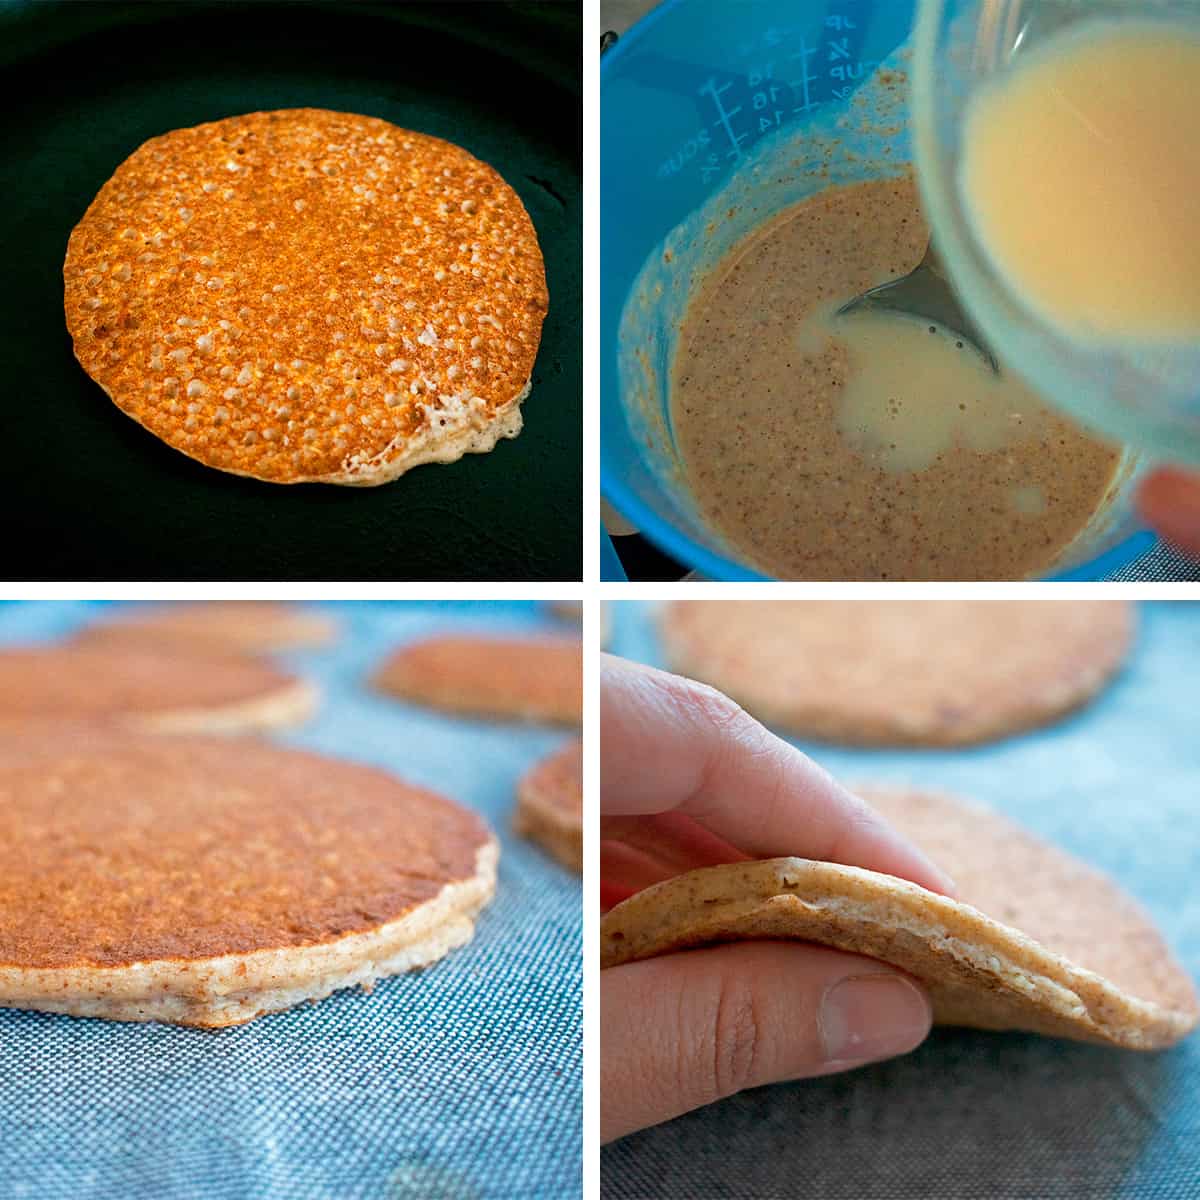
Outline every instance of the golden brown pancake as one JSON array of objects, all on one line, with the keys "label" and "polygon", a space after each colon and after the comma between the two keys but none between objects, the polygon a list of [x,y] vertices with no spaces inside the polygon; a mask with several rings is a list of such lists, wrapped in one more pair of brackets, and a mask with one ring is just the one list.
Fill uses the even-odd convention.
[{"label": "golden brown pancake", "polygon": [[518,803],[513,822],[516,832],[536,841],[564,865],[578,872],[583,870],[583,811],[582,742],[576,739],[536,764],[519,781],[517,792]]},{"label": "golden brown pancake", "polygon": [[410,786],[382,771],[258,742],[154,736],[100,727],[0,724],[0,1005],[78,1015],[215,1027],[242,1023],[260,1015],[432,962],[472,937],[474,916],[492,895],[497,847],[480,818],[436,794]]},{"label": "golden brown pancake", "polygon": [[660,630],[671,669],[719,688],[760,719],[796,734],[852,744],[958,745],[993,739],[1048,723],[1089,700],[1118,669],[1128,652],[1133,626],[1132,609],[1121,601],[877,601],[677,602],[665,609]]},{"label": "golden brown pancake", "polygon": [[795,858],[736,863],[693,871],[644,890],[611,910],[601,923],[602,966],[607,967],[700,945],[751,938],[794,938],[871,956],[906,970],[927,987],[937,1023],[997,1030],[1018,1030],[1150,1050],[1177,1042],[1198,1024],[1200,1007],[1194,984],[1142,908],[1107,877],[989,811],[943,796],[871,787],[858,792],[955,879],[959,897],[953,900],[896,878],[859,868]]},{"label": "golden brown pancake", "polygon": [[370,117],[312,108],[251,113],[164,134],[145,143],[116,169],[71,235],[64,267],[66,320],[80,364],[122,410],[171,446],[211,467],[276,483],[380,484],[423,462],[449,462],[518,434],[547,304],[544,268],[534,228],[517,195],[493,169],[456,145]]},{"label": "golden brown pancake", "polygon": [[305,681],[261,660],[228,652],[216,654],[189,646],[77,644],[0,648],[0,717],[46,717],[114,720],[147,730],[184,732],[241,732],[290,725],[309,717],[317,702],[317,690]]},{"label": "golden brown pancake", "polygon": [[203,602],[144,606],[120,610],[114,615],[82,628],[75,638],[92,643],[121,644],[186,643],[194,646],[254,653],[265,653],[325,645],[332,639],[336,630],[334,623],[323,615],[297,606],[263,601],[207,601]]},{"label": "golden brown pancake", "polygon": [[582,722],[582,649],[579,640],[551,636],[501,637],[443,635],[411,642],[394,652],[375,675],[374,684],[380,690],[430,707],[471,715],[573,724]]}]

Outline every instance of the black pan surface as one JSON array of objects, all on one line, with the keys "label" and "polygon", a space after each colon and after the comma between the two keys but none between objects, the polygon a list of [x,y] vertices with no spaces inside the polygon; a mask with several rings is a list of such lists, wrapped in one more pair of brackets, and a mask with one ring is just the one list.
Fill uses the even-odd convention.
[{"label": "black pan surface", "polygon": [[[0,575],[13,580],[573,580],[581,578],[581,27],[577,3],[214,4],[194,3],[43,3],[0,6],[0,75],[5,85],[5,125],[0,131],[0,195],[7,273],[0,295],[4,457],[0,486],[6,549]],[[368,114],[457,142],[496,168],[520,195],[534,222],[546,262],[550,304],[520,437],[449,466],[423,466],[377,489],[265,484],[216,472],[167,447],[120,412],[76,364],[63,318],[61,270],[68,234],[115,167],[147,138],[169,130],[248,111],[309,105]]]}]

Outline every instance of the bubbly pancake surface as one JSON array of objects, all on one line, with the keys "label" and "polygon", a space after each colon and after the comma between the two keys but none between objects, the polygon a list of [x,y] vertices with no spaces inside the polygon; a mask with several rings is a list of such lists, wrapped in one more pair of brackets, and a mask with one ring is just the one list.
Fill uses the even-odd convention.
[{"label": "bubbly pancake surface", "polygon": [[456,145],[370,117],[311,108],[244,114],[152,138],[120,165],[71,234],[64,268],[66,317],[80,363],[122,410],[175,448],[212,467],[273,482],[381,483],[424,461],[450,461],[518,432],[548,299],[537,235],[519,198],[495,170]]},{"label": "bubbly pancake surface", "polygon": [[956,745],[996,738],[1051,721],[1092,697],[1123,663],[1133,631],[1132,609],[1118,601],[869,601],[681,602],[666,608],[661,629],[669,665],[677,671],[721,689],[761,719],[798,734],[851,743]]},{"label": "bubbly pancake surface", "polygon": [[481,819],[434,793],[407,785],[382,771],[255,742],[149,736],[99,728],[2,725],[0,734],[0,966],[25,968],[116,967],[168,959],[194,960],[274,949],[307,947],[377,929],[436,897],[446,885],[472,879],[490,836]]}]

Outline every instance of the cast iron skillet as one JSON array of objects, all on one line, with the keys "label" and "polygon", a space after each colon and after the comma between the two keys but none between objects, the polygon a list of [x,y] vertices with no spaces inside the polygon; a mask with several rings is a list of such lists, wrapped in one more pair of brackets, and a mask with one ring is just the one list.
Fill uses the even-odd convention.
[{"label": "cast iron skillet", "polygon": [[[0,295],[0,394],[3,403],[0,516],[5,531],[0,577],[16,580],[575,580],[581,578],[581,378],[580,17],[577,3],[228,4],[196,3],[37,3],[0,6],[0,76],[6,85],[5,126],[0,133],[0,207],[6,272]],[[115,167],[145,139],[165,131],[251,110],[313,105],[368,114],[457,142],[495,167],[519,193],[534,222],[546,262],[550,303],[520,437],[449,466],[428,465],[379,488],[269,485],[213,471],[170,449],[121,413],[78,367],[63,320],[61,270],[68,234]]]}]

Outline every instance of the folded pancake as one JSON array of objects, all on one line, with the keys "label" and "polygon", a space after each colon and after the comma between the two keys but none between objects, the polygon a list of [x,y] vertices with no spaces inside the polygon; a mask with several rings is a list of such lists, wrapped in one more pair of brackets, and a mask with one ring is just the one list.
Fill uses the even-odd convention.
[{"label": "folded pancake", "polygon": [[610,910],[600,924],[603,968],[698,946],[754,938],[798,939],[867,955],[908,971],[929,990],[937,1023],[995,1030],[1018,1030],[1146,1050],[1174,1044],[1197,1026],[1200,1010],[1195,986],[1141,906],[1104,875],[987,810],[942,795],[864,788],[858,792],[955,879],[959,895],[953,900],[904,880],[858,868],[794,858],[739,862],[690,872],[646,889]]}]

